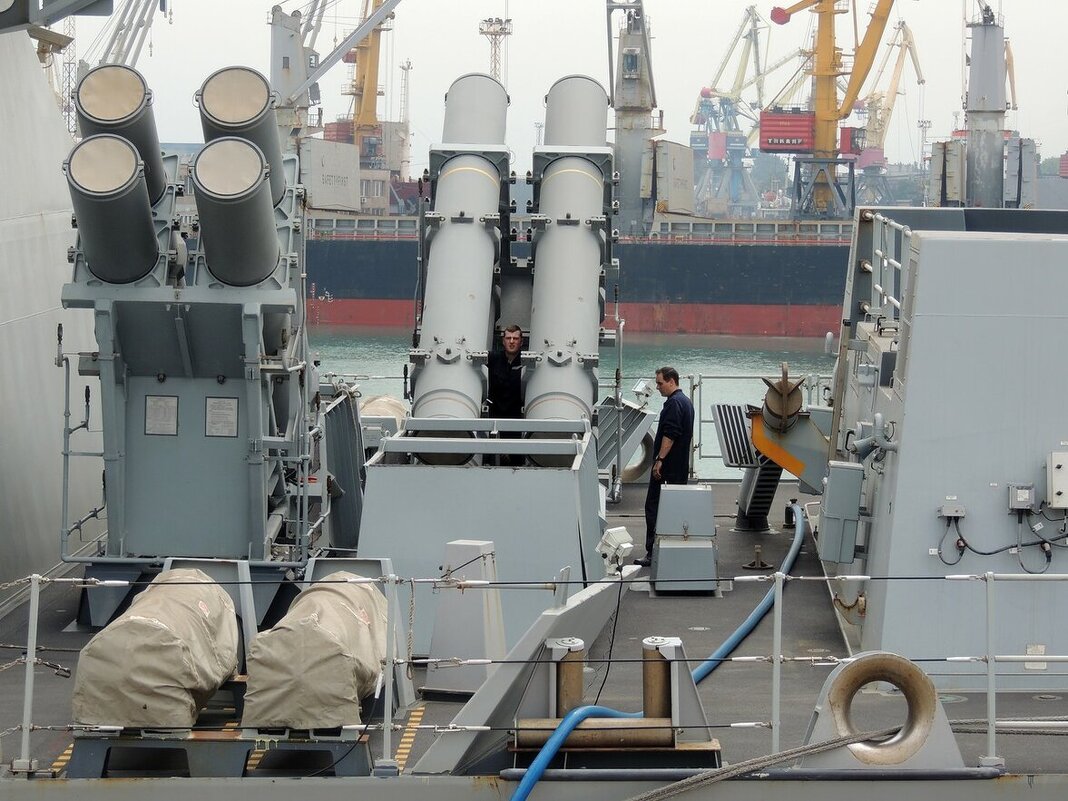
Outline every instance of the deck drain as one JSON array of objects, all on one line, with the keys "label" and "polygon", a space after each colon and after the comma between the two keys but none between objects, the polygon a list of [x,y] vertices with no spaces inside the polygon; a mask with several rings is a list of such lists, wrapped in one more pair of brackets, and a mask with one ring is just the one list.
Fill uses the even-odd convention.
[{"label": "deck drain", "polygon": [[1033,700],[1040,701],[1057,701],[1062,700],[1062,696],[1051,694],[1039,694],[1033,696]]},{"label": "deck drain", "polygon": [[707,631],[711,630],[710,627],[700,626],[693,626],[688,628],[688,630],[693,631]]}]

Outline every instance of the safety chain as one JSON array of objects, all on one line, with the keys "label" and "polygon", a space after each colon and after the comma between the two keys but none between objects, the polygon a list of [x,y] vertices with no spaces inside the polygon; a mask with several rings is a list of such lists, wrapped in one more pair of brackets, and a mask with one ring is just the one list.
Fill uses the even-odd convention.
[{"label": "safety chain", "polygon": [[[27,577],[22,578],[3,583],[0,583],[0,592],[22,585],[30,583],[31,578]],[[48,580],[43,577],[40,578],[41,584]]]},{"label": "safety chain", "polygon": [[[33,664],[48,667],[58,676],[64,678],[68,678],[72,675],[71,669],[57,663],[38,658],[33,661]],[[20,657],[12,661],[0,665],[0,673],[20,665],[25,665],[26,661],[25,657]]]}]

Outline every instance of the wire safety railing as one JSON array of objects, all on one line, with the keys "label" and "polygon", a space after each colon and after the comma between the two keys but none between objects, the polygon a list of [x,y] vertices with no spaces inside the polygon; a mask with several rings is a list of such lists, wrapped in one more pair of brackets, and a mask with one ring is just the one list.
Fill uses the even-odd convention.
[{"label": "wire safety railing", "polygon": [[[768,720],[709,721],[709,728],[769,730],[771,754],[781,751],[783,667],[789,663],[831,667],[854,661],[852,656],[784,654],[784,619],[787,610],[785,586],[793,582],[817,582],[837,584],[879,581],[944,581],[950,584],[981,582],[985,587],[984,649],[982,653],[911,657],[919,663],[975,664],[984,666],[986,711],[985,721],[976,721],[985,731],[985,753],[980,759],[981,767],[1005,766],[997,750],[997,730],[1007,727],[1056,731],[1068,730],[1067,719],[997,720],[998,675],[998,665],[1037,663],[1068,664],[1068,654],[1030,654],[998,653],[996,647],[996,585],[1000,583],[1068,581],[1068,574],[1033,575],[991,572],[940,576],[875,577],[870,575],[814,576],[789,575],[781,572],[758,575],[744,575],[718,579],[736,585],[772,584],[774,596],[771,653],[727,656],[720,661],[752,665],[771,665],[770,689],[770,715]],[[395,668],[434,666],[440,668],[502,664],[536,664],[552,660],[519,660],[472,655],[433,658],[412,656],[410,641],[406,655],[398,651],[397,623],[411,626],[414,610],[409,610],[406,623],[398,599],[397,587],[404,585],[429,585],[437,591],[469,592],[481,590],[542,591],[554,594],[553,606],[566,597],[566,585],[583,585],[583,581],[570,581],[565,570],[553,580],[542,582],[469,580],[446,577],[405,578],[394,575],[350,578],[344,582],[380,585],[387,599],[386,658],[382,671],[383,717],[381,724],[367,723],[356,726],[361,732],[382,732],[381,765],[392,762],[392,734],[405,728],[393,722],[393,702],[397,693]],[[29,585],[28,628],[24,655],[0,666],[0,672],[21,665],[25,667],[21,724],[3,729],[3,735],[21,732],[20,753],[11,763],[13,773],[30,775],[35,769],[30,737],[32,731],[95,731],[114,736],[121,727],[80,725],[76,723],[34,725],[35,667],[43,666],[66,678],[72,674],[69,668],[35,656],[49,648],[38,646],[42,590],[49,585],[64,585],[79,588],[133,588],[150,582],[75,578],[49,578],[36,574],[0,586],[0,590],[23,584]],[[490,731],[493,727],[478,725],[427,725],[418,728],[442,734],[463,731]],[[597,658],[586,655],[587,664],[641,662],[641,658]],[[602,581],[629,583],[648,582],[647,578],[626,579],[616,575]],[[248,581],[224,581],[220,584],[256,584]],[[685,660],[699,664],[708,658],[696,657]]]}]

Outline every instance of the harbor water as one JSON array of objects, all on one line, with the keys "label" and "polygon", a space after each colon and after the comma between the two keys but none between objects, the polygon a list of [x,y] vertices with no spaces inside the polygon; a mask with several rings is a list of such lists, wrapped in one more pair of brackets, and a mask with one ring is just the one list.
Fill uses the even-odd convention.
[{"label": "harbor water", "polygon": [[[673,365],[680,374],[682,388],[693,395],[697,408],[695,470],[700,478],[735,479],[741,472],[723,467],[718,457],[718,445],[712,419],[712,405],[718,403],[760,403],[766,389],[759,377],[778,377],[785,361],[792,377],[829,376],[833,367],[833,356],[826,355],[824,339],[762,338],[656,334],[627,334],[622,347],[623,399],[637,401],[633,388],[642,380],[652,386],[656,368]],[[364,398],[380,395],[404,396],[404,371],[411,345],[410,335],[397,329],[366,329],[315,327],[310,330],[310,349],[320,361],[322,374],[334,373],[354,380]],[[613,394],[615,370],[619,362],[619,350],[602,347],[599,374],[602,398]],[[658,411],[664,401],[654,389],[648,399],[649,408]],[[817,402],[819,391],[813,389],[809,402]]]}]

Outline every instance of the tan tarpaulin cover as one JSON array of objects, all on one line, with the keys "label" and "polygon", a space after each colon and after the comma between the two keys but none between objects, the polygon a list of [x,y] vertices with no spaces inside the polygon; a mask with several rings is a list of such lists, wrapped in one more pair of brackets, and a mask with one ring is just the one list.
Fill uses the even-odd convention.
[{"label": "tan tarpaulin cover", "polygon": [[360,699],[374,693],[385,655],[387,604],[382,592],[373,584],[328,583],[345,581],[356,576],[344,571],[331,574],[302,592],[294,601],[285,617],[274,628],[259,635],[249,650],[247,661],[248,680],[242,725],[248,727],[330,728],[360,723]]},{"label": "tan tarpaulin cover", "polygon": [[72,700],[74,720],[80,724],[188,728],[194,723],[199,709],[237,669],[238,633],[233,602],[227,592],[199,569],[178,569],[159,573],[150,586],[134,598],[128,610],[90,640],[80,654]]}]

